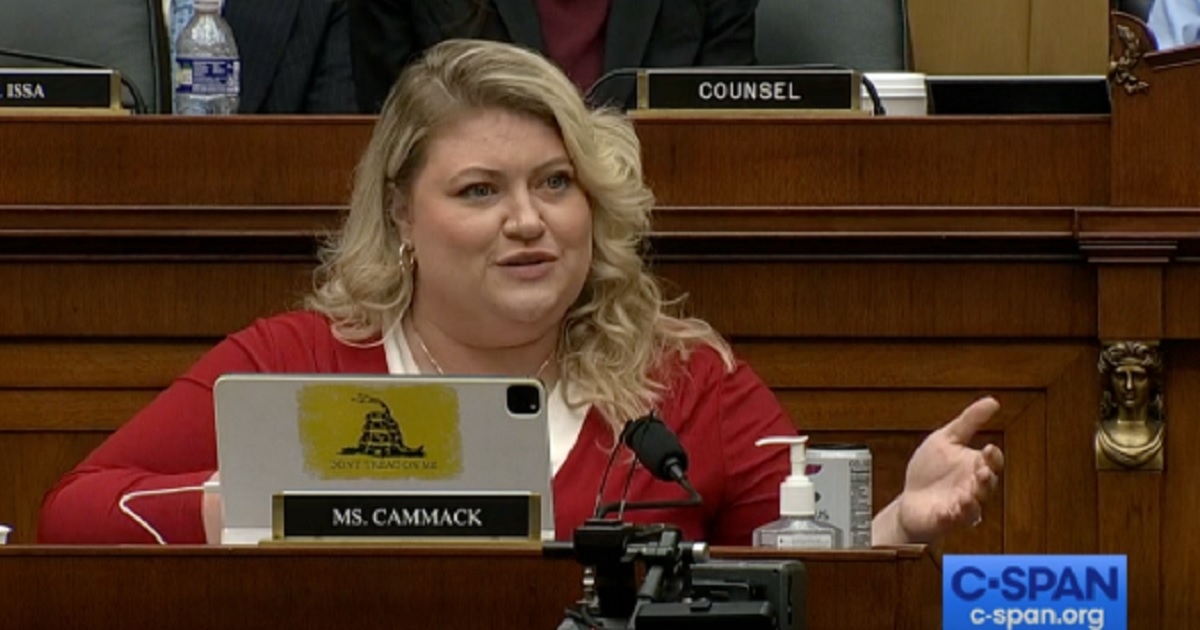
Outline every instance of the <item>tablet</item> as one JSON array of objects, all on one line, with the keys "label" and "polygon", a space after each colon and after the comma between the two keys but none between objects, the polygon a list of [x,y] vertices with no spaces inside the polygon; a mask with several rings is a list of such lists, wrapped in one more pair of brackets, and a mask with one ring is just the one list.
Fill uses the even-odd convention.
[{"label": "tablet", "polygon": [[215,415],[224,528],[222,544],[254,544],[271,537],[273,494],[289,491],[377,491],[532,492],[540,495],[543,537],[553,537],[553,509],[545,390],[539,380],[520,377],[365,375],[229,374],[217,379],[214,389]]}]

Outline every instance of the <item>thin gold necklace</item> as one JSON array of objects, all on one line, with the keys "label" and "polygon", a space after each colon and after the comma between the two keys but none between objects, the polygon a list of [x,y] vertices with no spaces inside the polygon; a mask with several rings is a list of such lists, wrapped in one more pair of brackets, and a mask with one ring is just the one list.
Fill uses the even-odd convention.
[{"label": "thin gold necklace", "polygon": [[[434,357],[427,347],[414,322],[411,327],[418,345],[427,359],[433,366],[439,375],[445,375],[445,372],[439,363]],[[540,378],[543,373],[550,363],[554,355],[553,350],[546,358],[533,376],[533,378]]]}]

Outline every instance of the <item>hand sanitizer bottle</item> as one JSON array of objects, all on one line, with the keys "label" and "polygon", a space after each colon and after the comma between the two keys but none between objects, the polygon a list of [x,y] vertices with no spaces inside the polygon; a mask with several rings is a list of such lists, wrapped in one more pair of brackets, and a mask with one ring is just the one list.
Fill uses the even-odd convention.
[{"label": "hand sanitizer bottle", "polygon": [[815,519],[815,491],[810,479],[806,475],[807,458],[806,453],[807,436],[765,437],[757,441],[755,446],[789,445],[791,450],[791,473],[780,486],[780,519],[757,528],[753,535],[753,545],[757,547],[806,549],[832,549],[842,547],[842,531],[834,526]]}]

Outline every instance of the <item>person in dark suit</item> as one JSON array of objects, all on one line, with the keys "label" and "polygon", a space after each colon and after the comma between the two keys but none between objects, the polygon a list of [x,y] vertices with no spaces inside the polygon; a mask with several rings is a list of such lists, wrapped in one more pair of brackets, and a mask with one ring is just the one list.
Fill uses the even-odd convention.
[{"label": "person in dark suit", "polygon": [[[358,104],[363,112],[378,112],[402,68],[432,45],[451,38],[486,39],[514,43],[538,51],[559,64],[575,84],[586,92],[603,74],[624,68],[752,65],[754,61],[754,13],[758,0],[349,0],[352,65]],[[632,76],[613,76],[595,87],[594,102],[627,104],[633,95],[635,83]]]},{"label": "person in dark suit", "polygon": [[348,20],[346,0],[227,0],[223,15],[234,33],[242,64],[242,74],[239,112],[277,114],[300,113],[356,113],[353,78],[351,70]]}]

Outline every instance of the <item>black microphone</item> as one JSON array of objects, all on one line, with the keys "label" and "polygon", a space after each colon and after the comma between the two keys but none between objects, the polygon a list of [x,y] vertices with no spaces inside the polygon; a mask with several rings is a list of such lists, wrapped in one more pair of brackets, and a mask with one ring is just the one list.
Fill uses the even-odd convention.
[{"label": "black microphone", "polygon": [[639,462],[658,479],[677,482],[686,479],[686,471],[688,467],[688,456],[675,434],[664,422],[652,412],[630,423],[623,433],[623,443],[632,450]]},{"label": "black microphone", "polygon": [[[586,91],[583,96],[584,101],[591,107],[611,106],[623,110],[636,109],[636,78],[641,69],[634,67],[627,67],[610,70],[597,79]],[[614,87],[610,92],[609,85],[617,82],[624,83],[619,91]]]},{"label": "black microphone", "polygon": [[594,518],[601,518],[615,510],[652,509],[698,506],[702,504],[702,498],[687,478],[688,457],[674,432],[652,411],[646,415],[627,423],[621,433],[619,440],[633,452],[638,462],[660,480],[677,482],[690,494],[687,500],[629,502],[625,499],[634,468],[630,469],[620,501],[600,505],[601,496],[617,450],[615,447],[601,482]]},{"label": "black microphone", "polygon": [[[74,68],[98,70],[115,70],[103,65],[71,58],[0,47],[0,56],[39,62]],[[123,73],[117,70],[122,85],[129,90],[135,113],[142,114],[147,113],[146,103],[137,86],[125,77]]]}]

